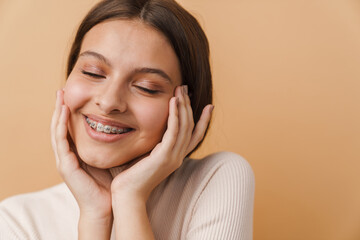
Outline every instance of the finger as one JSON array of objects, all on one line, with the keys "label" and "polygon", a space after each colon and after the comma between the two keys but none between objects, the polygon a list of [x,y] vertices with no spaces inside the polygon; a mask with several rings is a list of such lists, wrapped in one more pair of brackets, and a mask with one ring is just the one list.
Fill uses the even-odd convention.
[{"label": "finger", "polygon": [[179,97],[179,131],[178,138],[175,144],[173,152],[176,156],[184,155],[184,154],[186,150],[192,134],[192,129],[193,125],[192,121],[192,113],[190,114],[191,110],[190,101],[187,96],[188,95],[184,92],[184,88],[182,85],[182,91],[178,91]]},{"label": "finger", "polygon": [[185,101],[188,114],[188,121],[191,123],[189,127],[190,127],[191,131],[192,130],[194,126],[193,117],[193,110],[192,110],[190,98],[188,94],[188,88],[187,85],[184,89],[186,90],[185,95]]},{"label": "finger", "polygon": [[169,114],[167,126],[167,129],[163,136],[161,143],[163,147],[169,151],[171,151],[172,150],[177,138],[179,129],[179,121],[178,117],[179,117],[178,107],[179,101],[178,97],[173,97],[170,99],[169,108]]},{"label": "finger", "polygon": [[188,118],[188,124],[189,122],[188,129],[188,133],[186,141],[186,145],[188,145],[192,135],[194,128],[193,109],[192,111],[191,102],[188,93],[188,89],[186,85],[185,99]]},{"label": "finger", "polygon": [[[69,111],[67,106],[63,105],[61,107],[61,112],[56,129],[56,140],[58,148],[58,150],[68,150],[69,146],[69,144],[67,140],[67,127],[69,115]],[[65,151],[60,151],[63,152]]]},{"label": "finger", "polygon": [[51,139],[54,150],[55,150],[56,145],[55,144],[55,133],[56,127],[58,123],[59,118],[61,111],[62,101],[62,91],[60,90],[59,89],[56,93],[56,101],[54,113],[53,112],[51,123]]},{"label": "finger", "polygon": [[[64,161],[67,165],[68,161],[64,160],[64,159],[68,158],[71,153],[71,155],[73,154],[70,150],[69,144],[67,138],[67,128],[69,116],[70,113],[68,107],[62,104],[61,108],[61,112],[56,130],[55,136],[56,138],[56,147],[58,158],[58,162],[57,162],[59,167],[63,167],[64,165]],[[73,164],[73,161],[71,161],[71,164]]]},{"label": "finger", "polygon": [[197,124],[196,125],[189,144],[187,149],[186,151],[186,155],[192,151],[198,144],[203,138],[205,134],[207,128],[210,121],[212,112],[214,108],[214,106],[212,105],[207,105],[203,110],[202,114]]},{"label": "finger", "polygon": [[51,126],[51,141],[53,149],[55,154],[56,162],[58,162],[58,158],[56,142],[55,137],[56,131],[56,127],[58,123],[59,118],[61,111],[62,99],[62,91],[60,90],[59,89],[56,93],[56,100],[55,109],[52,117]]}]

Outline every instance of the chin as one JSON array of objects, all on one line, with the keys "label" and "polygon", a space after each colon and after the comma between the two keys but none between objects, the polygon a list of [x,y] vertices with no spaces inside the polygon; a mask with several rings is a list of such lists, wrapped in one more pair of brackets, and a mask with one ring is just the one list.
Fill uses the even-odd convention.
[{"label": "chin", "polygon": [[87,165],[101,169],[107,169],[121,165],[131,160],[131,158],[125,158],[124,156],[120,157],[115,157],[114,154],[107,154],[102,153],[100,154],[93,151],[82,150],[82,148],[78,149],[78,154],[81,160],[87,164]]},{"label": "chin", "polygon": [[79,147],[78,150],[78,154],[81,160],[90,166],[95,167],[101,169],[107,169],[119,166],[127,163],[133,160],[148,154],[151,149],[147,151],[136,152],[125,152],[123,151],[120,153],[121,150],[116,151],[115,153],[110,151],[110,152],[103,151],[102,150],[100,154],[99,151],[94,151],[94,149],[87,149]]}]

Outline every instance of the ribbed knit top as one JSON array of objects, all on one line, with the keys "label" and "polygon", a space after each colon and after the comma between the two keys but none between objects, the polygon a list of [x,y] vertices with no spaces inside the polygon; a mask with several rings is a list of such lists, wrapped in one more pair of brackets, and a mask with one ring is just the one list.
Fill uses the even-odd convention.
[{"label": "ribbed knit top", "polygon": [[[156,239],[161,240],[233,240],[237,239],[246,240],[252,239],[254,187],[254,175],[248,163],[241,156],[228,152],[222,152],[210,155],[200,160],[186,159],[180,168],[173,173],[154,189],[147,203],[148,216]],[[76,202],[66,185],[63,183],[38,192],[24,194],[8,198],[0,203],[0,240],[22,240],[26,239],[57,240],[68,240],[77,239],[77,226],[79,215],[79,210]],[[114,230],[111,239],[115,239]],[[111,173],[117,174],[116,170]]]}]

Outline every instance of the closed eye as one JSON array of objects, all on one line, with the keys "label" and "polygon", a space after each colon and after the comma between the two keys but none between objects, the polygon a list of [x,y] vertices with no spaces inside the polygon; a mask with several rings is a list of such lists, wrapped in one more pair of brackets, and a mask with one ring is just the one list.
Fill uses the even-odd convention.
[{"label": "closed eye", "polygon": [[146,88],[139,86],[137,86],[137,88],[147,93],[155,95],[154,94],[160,93],[159,92],[161,91],[155,90],[154,90]]},{"label": "closed eye", "polygon": [[89,72],[82,70],[81,72],[85,75],[87,75],[94,78],[107,78],[105,76],[96,74],[91,72]]}]

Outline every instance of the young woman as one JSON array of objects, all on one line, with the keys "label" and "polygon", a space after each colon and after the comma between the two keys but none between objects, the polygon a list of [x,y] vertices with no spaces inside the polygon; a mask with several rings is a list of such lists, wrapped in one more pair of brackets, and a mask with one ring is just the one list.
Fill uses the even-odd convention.
[{"label": "young woman", "polygon": [[0,239],[194,239],[252,239],[253,177],[251,169],[244,159],[233,153],[219,153],[208,156],[200,161],[187,158],[199,145],[206,134],[212,111],[212,87],[207,38],[198,23],[189,13],[172,0],[104,0],[96,5],[88,14],[80,25],[69,56],[67,73],[68,77],[64,88],[58,91],[51,127],[52,131],[52,142],[59,172],[66,183],[42,191],[14,197],[3,201],[0,206]]}]

